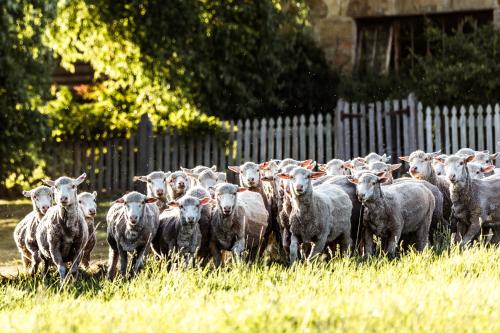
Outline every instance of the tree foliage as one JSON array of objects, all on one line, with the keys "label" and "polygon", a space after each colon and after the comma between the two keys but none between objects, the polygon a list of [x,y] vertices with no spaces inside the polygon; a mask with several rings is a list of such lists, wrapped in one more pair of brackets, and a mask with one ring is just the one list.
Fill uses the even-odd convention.
[{"label": "tree foliage", "polygon": [[[57,123],[69,124],[54,131],[55,136],[91,136],[111,131],[125,131],[134,127],[143,113],[149,113],[156,128],[162,128],[167,125],[187,130],[212,129],[218,125],[218,118],[230,118],[276,115],[283,112],[301,113],[323,111],[334,106],[335,77],[328,68],[320,50],[314,45],[306,24],[304,2],[252,1],[219,1],[175,0],[166,2],[157,0],[138,1],[80,0],[60,3],[58,16],[50,27],[49,43],[61,59],[62,65],[70,70],[76,61],[89,62],[96,71],[98,85],[78,94],[71,94],[63,88],[55,91],[54,100],[43,110]],[[83,113],[87,114],[86,121],[79,121]]]},{"label": "tree foliage", "polygon": [[32,176],[32,172],[35,168],[37,155],[47,128],[45,118],[36,111],[43,99],[47,94],[51,78],[52,64],[52,57],[50,49],[45,46],[42,40],[47,23],[54,17],[56,8],[55,1],[35,0],[5,0],[0,6],[0,143],[0,188],[13,184],[18,181],[29,180]]}]

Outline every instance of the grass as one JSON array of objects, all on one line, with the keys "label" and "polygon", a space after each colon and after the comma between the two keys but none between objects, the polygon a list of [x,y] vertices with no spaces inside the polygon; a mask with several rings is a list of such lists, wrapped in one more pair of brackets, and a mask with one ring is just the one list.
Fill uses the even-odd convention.
[{"label": "grass", "polygon": [[337,331],[360,332],[374,331],[387,332],[500,332],[500,249],[492,247],[476,246],[464,251],[453,248],[438,255],[431,248],[420,254],[411,252],[394,261],[381,257],[363,261],[358,258],[336,259],[328,263],[320,262],[301,263],[290,267],[261,263],[253,265],[233,264],[220,269],[211,268],[167,271],[160,263],[150,260],[145,270],[133,280],[109,282],[103,279],[102,267],[94,266],[91,272],[84,272],[81,279],[60,289],[55,271],[44,279],[40,275],[32,278],[21,275],[0,280],[0,332],[129,332],[133,331],[212,332],[332,332]]}]

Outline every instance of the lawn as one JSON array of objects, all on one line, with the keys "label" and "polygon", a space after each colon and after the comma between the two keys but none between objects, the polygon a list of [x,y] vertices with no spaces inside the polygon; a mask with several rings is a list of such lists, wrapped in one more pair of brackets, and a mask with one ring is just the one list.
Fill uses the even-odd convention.
[{"label": "lawn", "polygon": [[[357,258],[337,259],[327,263],[315,262],[298,264],[290,267],[274,264],[239,265],[231,264],[216,270],[211,267],[167,272],[161,264],[151,260],[144,271],[134,280],[109,282],[103,279],[102,267],[95,266],[88,272],[84,272],[80,280],[61,288],[54,271],[44,279],[39,275],[33,278],[22,275],[1,279],[0,288],[0,332],[7,332],[138,332],[142,331],[155,332],[283,332],[307,331],[328,332],[340,331],[357,332],[375,331],[382,332],[500,332],[500,250],[492,247],[477,246],[462,252],[455,248],[437,255],[431,248],[421,254],[409,253],[396,260],[376,257],[366,262]],[[26,203],[3,202],[1,206],[2,259],[13,265],[17,253],[4,244],[20,214],[25,213]],[[105,256],[104,239],[101,231],[98,236],[100,253]],[[101,219],[105,213],[103,208],[99,215]]]}]

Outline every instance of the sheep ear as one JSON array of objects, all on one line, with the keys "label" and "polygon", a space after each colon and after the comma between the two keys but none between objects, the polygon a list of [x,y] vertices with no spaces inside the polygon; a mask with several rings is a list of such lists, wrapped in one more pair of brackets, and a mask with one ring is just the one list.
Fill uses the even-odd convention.
[{"label": "sheep ear", "polygon": [[350,182],[357,185],[358,183],[359,185],[359,183],[358,179],[352,176],[347,176],[347,178],[349,181]]},{"label": "sheep ear", "polygon": [[210,197],[205,197],[200,200],[200,204],[203,206],[209,203],[210,203],[211,199]]},{"label": "sheep ear", "polygon": [[236,173],[240,173],[240,167],[238,166],[228,166],[228,169]]},{"label": "sheep ear", "polygon": [[120,198],[119,198],[112,203],[124,204],[125,203],[125,199],[122,197]]},{"label": "sheep ear", "polygon": [[247,191],[247,189],[243,187],[238,187],[238,188],[237,192],[243,192]]},{"label": "sheep ear", "polygon": [[140,181],[143,182],[147,182],[147,176],[134,176],[133,179],[134,182]]},{"label": "sheep ear", "polygon": [[48,186],[50,187],[54,187],[55,185],[55,181],[48,179],[43,179],[42,182]]},{"label": "sheep ear", "polygon": [[92,194],[95,199],[97,196],[97,191],[93,191]]},{"label": "sheep ear", "polygon": [[475,159],[475,155],[470,155],[466,157],[465,156],[464,162],[467,163],[468,163],[474,160]]},{"label": "sheep ear", "polygon": [[278,173],[277,176],[282,179],[289,179],[291,178],[290,175],[289,175],[285,173]]},{"label": "sheep ear", "polygon": [[31,196],[31,191],[27,191],[23,190],[22,192],[23,196],[27,197],[28,198],[32,197]]},{"label": "sheep ear", "polygon": [[445,159],[443,157],[439,156],[438,157],[434,157],[434,160],[441,164],[444,164],[445,163]]},{"label": "sheep ear", "polygon": [[169,201],[167,204],[167,206],[172,207],[177,207],[179,206],[177,202],[175,201]]},{"label": "sheep ear", "polygon": [[379,179],[379,183],[384,183],[388,181],[388,178],[385,174],[385,172],[383,176],[379,176],[378,181]]},{"label": "sheep ear", "polygon": [[401,166],[403,164],[399,163],[397,164],[391,164],[390,167],[391,172],[398,170]]},{"label": "sheep ear", "polygon": [[218,171],[217,170],[217,166],[216,165],[212,165],[211,170],[214,172]]},{"label": "sheep ear", "polygon": [[325,172],[321,171],[317,172],[313,172],[311,175],[311,179],[316,179],[321,177],[325,175]]},{"label": "sheep ear", "polygon": [[316,161],[311,162],[309,165],[308,164],[305,168],[309,170],[313,170],[314,169],[316,165]]},{"label": "sheep ear", "polygon": [[153,203],[157,201],[157,198],[150,197],[146,197],[144,201],[144,203]]},{"label": "sheep ear", "polygon": [[266,176],[262,176],[261,179],[261,181],[272,181],[275,179],[272,177]]},{"label": "sheep ear", "polygon": [[410,161],[409,156],[402,156],[400,157],[399,158],[399,159],[405,162],[409,163]]},{"label": "sheep ear", "polygon": [[492,172],[495,168],[495,166],[493,165],[486,165],[481,168],[481,172],[484,173],[488,173]]},{"label": "sheep ear", "polygon": [[318,164],[318,169],[321,171],[325,171],[326,173],[327,169],[326,164]]},{"label": "sheep ear", "polygon": [[269,162],[266,161],[266,162],[261,163],[259,166],[259,170],[268,170],[269,168]]},{"label": "sheep ear", "polygon": [[497,159],[497,158],[500,154],[500,152],[496,152],[498,153],[490,154],[490,160],[494,160]]},{"label": "sheep ear", "polygon": [[376,173],[377,177],[380,177],[378,178],[383,177],[387,174],[386,173],[385,171],[381,171],[381,172]]},{"label": "sheep ear", "polygon": [[299,163],[299,166],[304,167],[306,167],[312,163],[313,161],[312,159],[308,159],[306,160],[305,160]]},{"label": "sheep ear", "polygon": [[438,150],[438,151],[427,154],[432,158],[439,156],[441,154],[441,150]]},{"label": "sheep ear", "polygon": [[85,172],[83,173],[77,178],[76,179],[74,182],[75,185],[77,186],[84,182],[84,181],[86,178],[86,174]]}]

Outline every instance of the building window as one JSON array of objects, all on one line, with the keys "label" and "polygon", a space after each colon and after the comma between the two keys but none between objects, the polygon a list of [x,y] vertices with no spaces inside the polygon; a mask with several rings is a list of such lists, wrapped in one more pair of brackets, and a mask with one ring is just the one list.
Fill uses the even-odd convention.
[{"label": "building window", "polygon": [[493,10],[482,10],[484,11],[462,12],[414,16],[406,16],[371,18],[360,18],[356,20],[357,30],[357,42],[354,62],[355,70],[359,73],[374,72],[384,74],[391,72],[399,73],[402,60],[407,59],[411,52],[420,55],[433,54],[425,34],[426,20],[439,27],[447,34],[452,34],[460,28],[466,32],[473,29],[472,24],[483,25],[493,23]]}]

